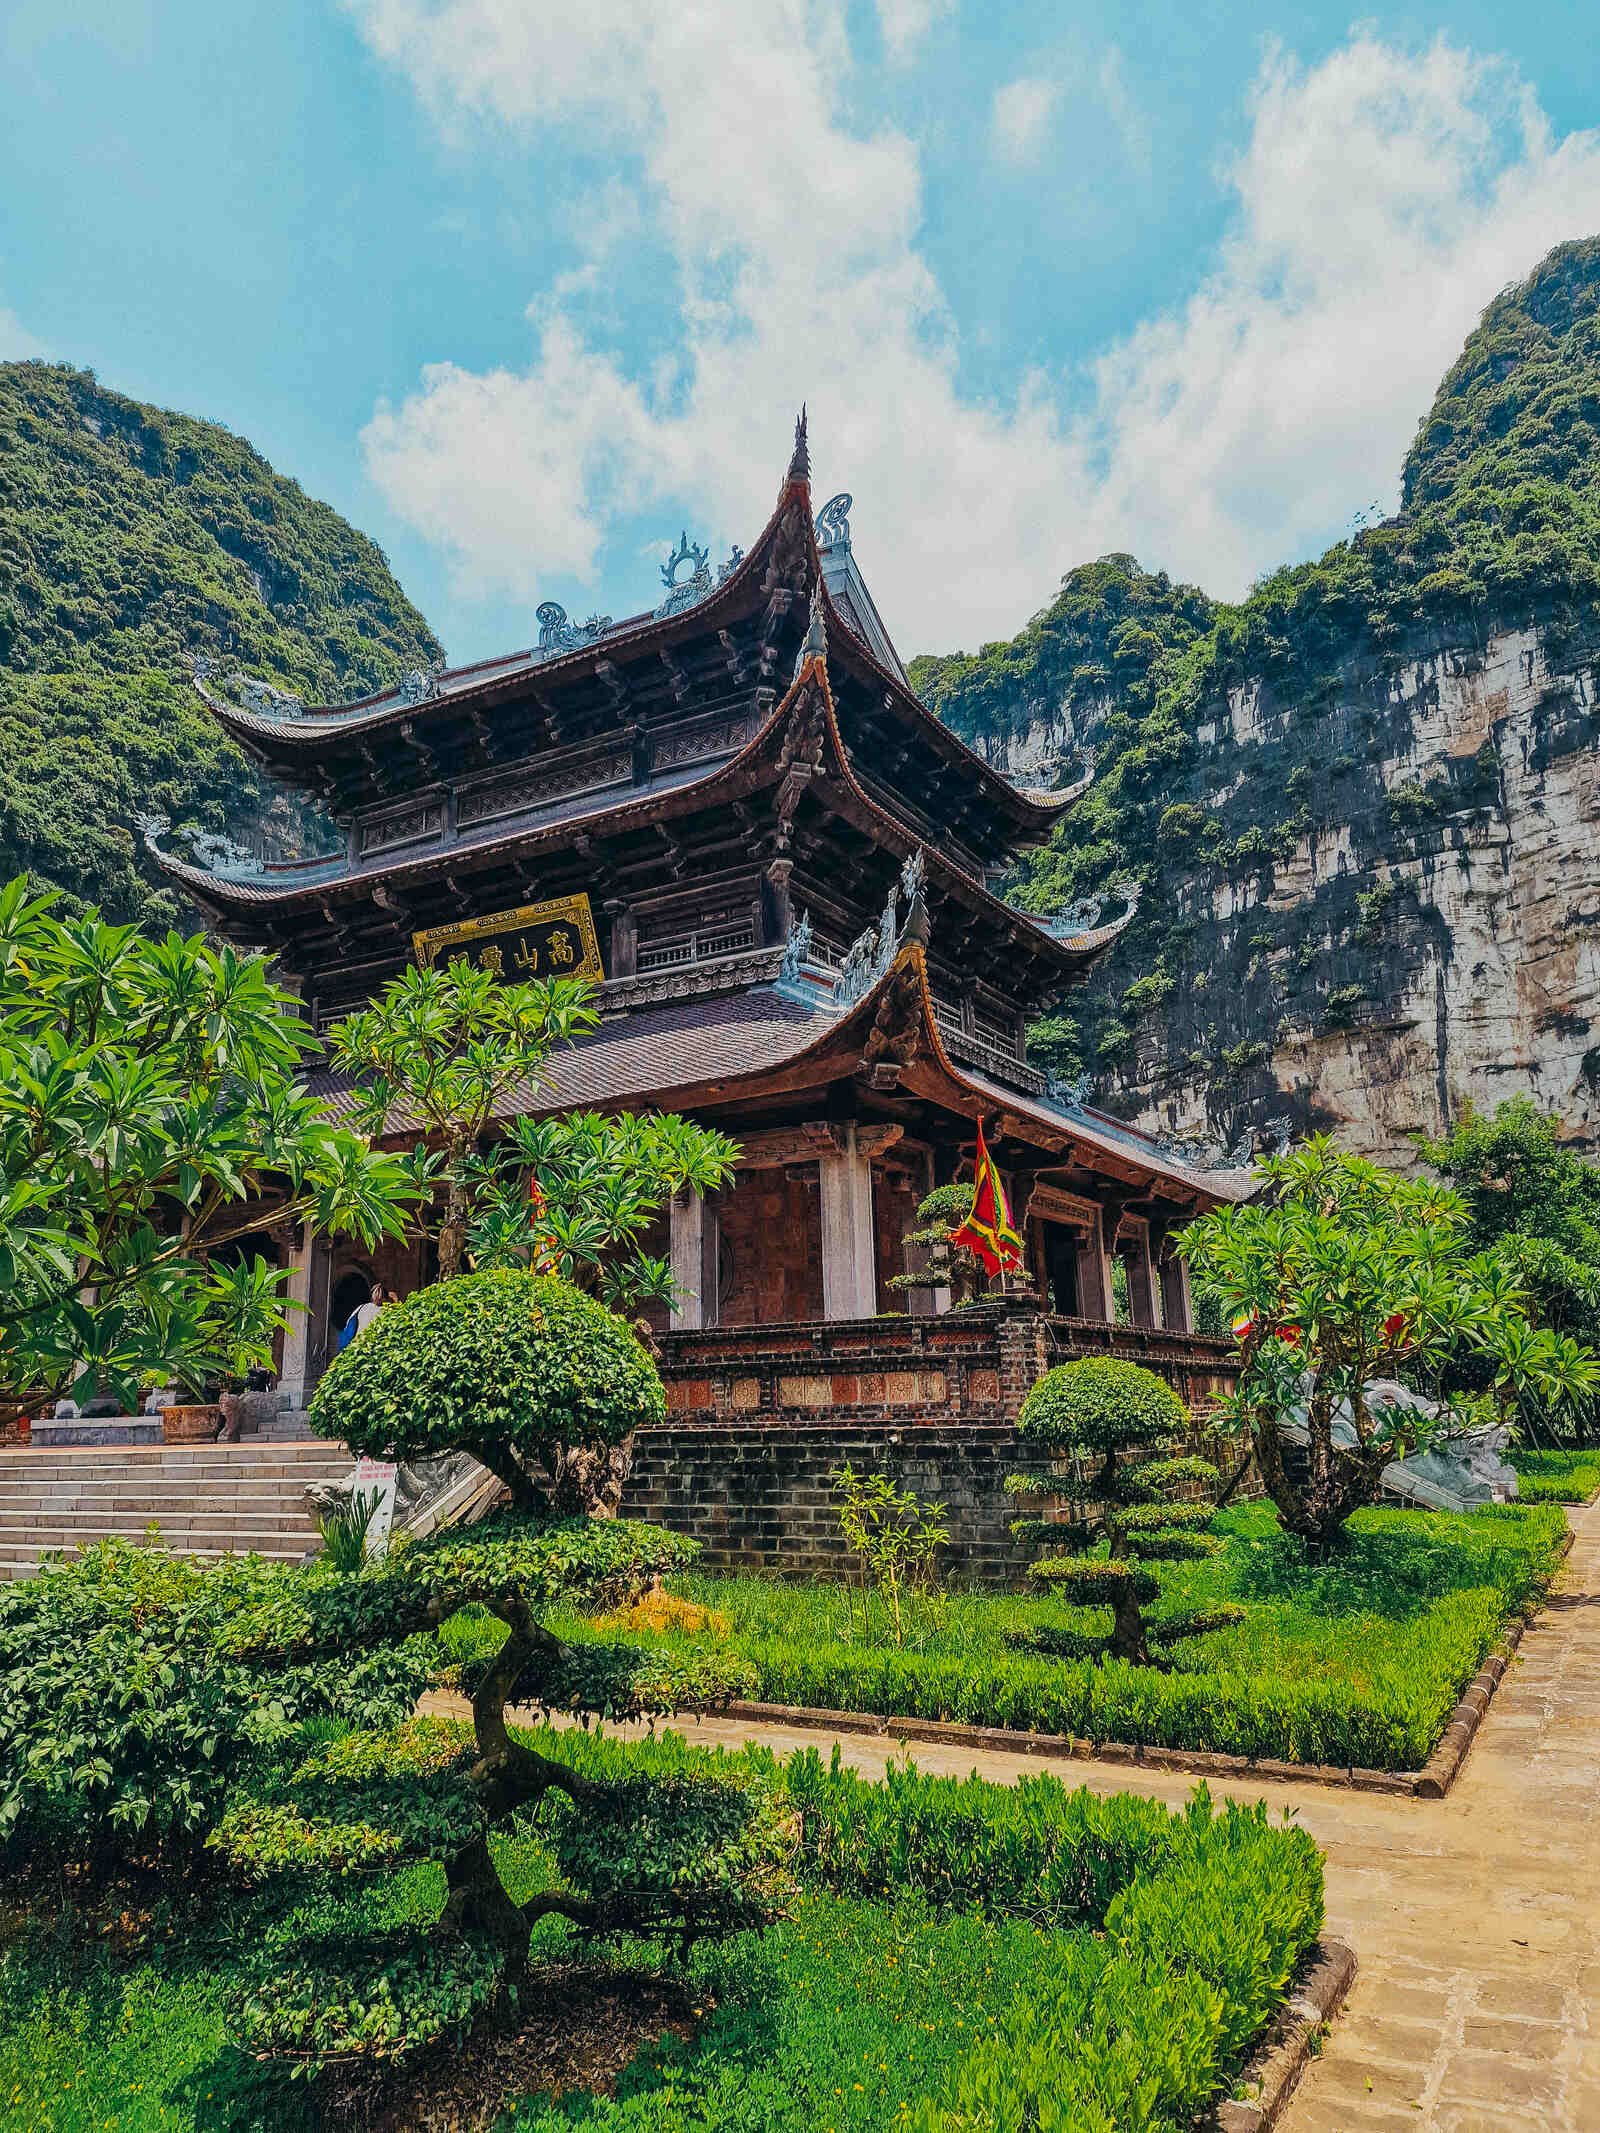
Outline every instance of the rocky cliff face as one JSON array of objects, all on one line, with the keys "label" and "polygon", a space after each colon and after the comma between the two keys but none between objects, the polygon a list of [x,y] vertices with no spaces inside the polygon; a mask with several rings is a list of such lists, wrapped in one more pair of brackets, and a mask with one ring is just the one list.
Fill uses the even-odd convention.
[{"label": "rocky cliff face", "polygon": [[[1196,762],[1177,799],[1225,825],[1235,845],[1266,826],[1278,841],[1264,868],[1194,872],[1171,883],[1167,948],[1183,965],[1121,1059],[1102,1061],[1101,1093],[1147,1128],[1225,1146],[1277,1118],[1336,1133],[1347,1147],[1388,1160],[1405,1154],[1408,1134],[1438,1132],[1469,1103],[1483,1110],[1510,1093],[1531,1092],[1583,1144],[1600,1144],[1600,688],[1592,655],[1549,649],[1536,628],[1495,633],[1484,645],[1445,645],[1389,674],[1351,671],[1308,735],[1298,708],[1259,683],[1230,689],[1195,730]],[[985,751],[1015,775],[1034,774],[1092,741],[1102,720],[1082,705],[1073,716],[1035,718]],[[1096,989],[1122,993],[1141,977],[1137,949],[1097,976]]]},{"label": "rocky cliff face", "polygon": [[1036,1033],[1044,1055],[1093,1077],[1098,1100],[1156,1130],[1232,1149],[1275,1122],[1333,1131],[1352,1149],[1404,1162],[1410,1135],[1523,1091],[1557,1113],[1578,1144],[1600,1145],[1600,517],[1595,498],[1600,387],[1600,243],[1564,247],[1492,307],[1447,378],[1407,461],[1404,511],[1310,564],[1280,573],[1232,609],[1113,556],[1075,572],[1015,641],[913,667],[927,699],[992,760],[1030,778],[1092,751],[1097,783],[1047,848],[1019,868],[1012,893],[1038,910],[1138,877],[1145,887],[1138,918],[1088,984]]}]

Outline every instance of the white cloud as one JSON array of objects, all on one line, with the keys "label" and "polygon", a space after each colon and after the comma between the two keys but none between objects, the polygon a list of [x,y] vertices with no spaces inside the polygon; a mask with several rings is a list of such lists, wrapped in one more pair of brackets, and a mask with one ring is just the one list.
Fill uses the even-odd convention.
[{"label": "white cloud", "polygon": [[997,89],[992,102],[991,127],[994,149],[1005,160],[1018,164],[1032,162],[1043,148],[1059,96],[1058,84],[1045,77],[1023,76]]},{"label": "white cloud", "polygon": [[912,55],[936,20],[944,19],[953,12],[955,0],[877,0],[877,13],[880,31],[889,55],[897,61],[904,61]]},{"label": "white cloud", "polygon": [[1077,377],[1030,377],[1008,400],[966,398],[957,387],[958,330],[918,246],[921,163],[903,132],[851,125],[841,102],[851,63],[842,0],[689,0],[669,10],[601,0],[557,14],[519,0],[349,0],[371,41],[451,124],[578,125],[613,142],[651,232],[671,247],[683,288],[678,315],[663,321],[664,356],[637,365],[586,336],[562,288],[531,308],[535,343],[527,369],[480,374],[437,364],[399,406],[380,410],[365,435],[371,470],[397,511],[455,555],[463,584],[532,599],[555,572],[599,579],[608,521],[638,511],[695,512],[704,531],[746,542],[772,505],[792,409],[809,397],[819,482],[855,491],[857,549],[892,628],[906,648],[944,646],[1013,630],[1069,564],[1118,547],[1230,594],[1377,495],[1392,501],[1399,460],[1441,374],[1487,298],[1561,238],[1600,229],[1600,135],[1556,137],[1512,69],[1443,43],[1412,53],[1362,35],[1312,69],[1275,54],[1254,87],[1247,136],[1227,176],[1234,200],[1227,235],[1192,297],[1146,322]]}]

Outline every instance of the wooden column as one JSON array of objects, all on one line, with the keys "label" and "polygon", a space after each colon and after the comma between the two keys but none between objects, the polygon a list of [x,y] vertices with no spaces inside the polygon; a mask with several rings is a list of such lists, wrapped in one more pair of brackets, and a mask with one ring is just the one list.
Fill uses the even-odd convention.
[{"label": "wooden column", "polygon": [[824,1313],[829,1320],[872,1317],[877,1311],[877,1295],[870,1150],[853,1123],[835,1129],[836,1146],[820,1156],[820,1203]]},{"label": "wooden column", "polygon": [[1193,1332],[1193,1310],[1187,1262],[1169,1249],[1160,1264],[1159,1273],[1164,1326],[1169,1330],[1184,1333]]},{"label": "wooden column", "polygon": [[1110,1258],[1106,1242],[1105,1220],[1103,1214],[1098,1214],[1081,1236],[1078,1247],[1078,1286],[1080,1315],[1110,1321],[1113,1316]]},{"label": "wooden column", "polygon": [[674,1196],[670,1209],[670,1252],[672,1276],[679,1295],[670,1312],[669,1326],[673,1331],[715,1326],[718,1322],[718,1217],[716,1203],[686,1190]]},{"label": "wooden column", "polygon": [[1150,1249],[1149,1225],[1143,1219],[1129,1217],[1128,1221],[1129,1239],[1123,1255],[1127,1274],[1130,1320],[1135,1326],[1153,1328],[1157,1325],[1156,1288]]}]

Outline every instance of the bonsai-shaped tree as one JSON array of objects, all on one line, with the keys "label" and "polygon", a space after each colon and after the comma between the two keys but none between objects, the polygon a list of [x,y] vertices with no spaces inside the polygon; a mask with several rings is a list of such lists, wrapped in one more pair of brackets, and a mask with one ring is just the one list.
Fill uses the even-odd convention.
[{"label": "bonsai-shaped tree", "polygon": [[342,1439],[356,1453],[410,1460],[465,1450],[505,1484],[514,1511],[543,1518],[615,1511],[635,1429],[665,1420],[665,1397],[656,1369],[633,1333],[614,1314],[558,1277],[505,1267],[435,1285],[388,1309],[332,1363],[315,1390],[309,1414],[314,1432]]},{"label": "bonsai-shaped tree", "polygon": [[[1562,1402],[1589,1395],[1600,1382],[1600,1360],[1570,1337],[1532,1324],[1522,1275],[1502,1252],[1473,1250],[1467,1206],[1456,1192],[1426,1179],[1406,1178],[1337,1149],[1323,1136],[1263,1164],[1264,1191],[1250,1204],[1222,1208],[1183,1231],[1175,1241],[1203,1282],[1220,1291],[1240,1348],[1241,1377],[1230,1415],[1249,1431],[1263,1482],[1286,1529],[1317,1545],[1336,1544],[1354,1510],[1378,1500],[1386,1465],[1421,1448],[1441,1425],[1420,1410],[1371,1399],[1376,1381],[1403,1377],[1428,1390],[1465,1359],[1483,1363],[1503,1413],[1517,1400]],[[1303,1413],[1308,1439],[1303,1466],[1286,1464],[1280,1423]]]},{"label": "bonsai-shaped tree", "polygon": [[1092,1358],[1055,1367],[1033,1385],[1018,1415],[1019,1435],[1047,1450],[1053,1472],[1047,1477],[1013,1473],[1005,1484],[1012,1495],[1049,1497],[1056,1508],[1043,1516],[1016,1520],[1011,1528],[1019,1539],[1051,1544],[1052,1552],[1031,1565],[1030,1576],[1071,1605],[1109,1608],[1114,1622],[1108,1635],[1051,1627],[1018,1633],[1016,1642],[1055,1656],[1096,1660],[1111,1657],[1142,1665],[1160,1662],[1174,1643],[1241,1621],[1241,1609],[1176,1610],[1149,1620],[1145,1612],[1161,1594],[1155,1563],[1200,1559],[1215,1553],[1221,1543],[1205,1531],[1215,1514],[1214,1504],[1172,1501],[1174,1490],[1188,1483],[1216,1484],[1217,1469],[1196,1455],[1168,1456],[1190,1427],[1183,1401],[1163,1379],[1139,1366],[1111,1358]]},{"label": "bonsai-shaped tree", "polygon": [[[418,1859],[443,1866],[445,1902],[432,1926],[373,1932],[351,1917],[304,1938],[290,1921],[263,1940],[258,1969],[233,2014],[237,2039],[252,2053],[317,2066],[333,2058],[386,2061],[462,2028],[503,1993],[524,1991],[533,1926],[555,1915],[598,1933],[638,1932],[678,1942],[764,1923],[783,1899],[788,1835],[773,1794],[759,1782],[698,1775],[593,1777],[531,1747],[508,1728],[509,1701],[614,1719],[711,1704],[749,1687],[748,1668],[716,1652],[680,1656],[586,1643],[568,1648],[548,1625],[552,1611],[621,1607],[695,1555],[694,1543],[651,1526],[615,1519],[527,1517],[514,1510],[470,1529],[399,1545],[354,1576],[320,1570],[241,1606],[226,1630],[231,1657],[259,1670],[264,1705],[301,1670],[382,1648],[427,1647],[461,1608],[482,1607],[506,1625],[505,1643],[472,1676],[472,1729],[421,1717],[385,1732],[345,1734],[242,1785],[211,1840],[239,1870],[263,1879],[387,1875]],[[315,1424],[376,1449],[387,1426],[401,1444],[483,1447],[508,1466],[520,1501],[535,1493],[527,1462],[543,1464],[547,1509],[564,1495],[584,1466],[663,1410],[661,1387],[648,1357],[622,1321],[556,1279],[506,1270],[445,1283],[386,1313],[351,1346],[319,1388]],[[490,1844],[495,1831],[532,1822],[556,1865],[555,1882],[518,1901],[502,1880]]]},{"label": "bonsai-shaped tree", "polygon": [[970,1304],[989,1292],[989,1279],[974,1252],[953,1245],[952,1239],[971,1211],[973,1185],[968,1181],[936,1187],[917,1206],[913,1228],[903,1233],[902,1244],[917,1250],[922,1263],[914,1269],[891,1277],[887,1286],[900,1292],[949,1289],[954,1307]]},{"label": "bonsai-shaped tree", "polygon": [[517,1118],[501,1130],[506,1111],[529,1103],[548,1079],[551,1057],[598,1026],[597,988],[588,980],[562,977],[505,984],[491,971],[457,957],[442,967],[410,968],[389,983],[374,1004],[332,1025],[327,1039],[335,1065],[357,1080],[357,1120],[373,1135],[402,1129],[421,1136],[409,1159],[422,1210],[417,1227],[436,1238],[440,1279],[450,1279],[467,1267],[527,1266],[560,1274],[623,1310],[674,1298],[669,1259],[640,1252],[639,1240],[655,1215],[678,1190],[708,1192],[727,1182],[739,1151],[727,1137],[674,1116]]}]

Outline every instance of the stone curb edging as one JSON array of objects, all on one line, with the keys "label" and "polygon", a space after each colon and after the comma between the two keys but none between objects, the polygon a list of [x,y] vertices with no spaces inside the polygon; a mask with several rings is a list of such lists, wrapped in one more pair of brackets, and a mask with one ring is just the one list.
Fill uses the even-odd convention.
[{"label": "stone curb edging", "polygon": [[1261,2049],[1252,2059],[1241,2081],[1253,2094],[1250,2100],[1227,2100],[1218,2106],[1215,2116],[1216,2133],[1265,2133],[1277,2124],[1313,2054],[1313,2041],[1342,2004],[1359,1967],[1354,1951],[1341,1942],[1324,1939],[1315,1944],[1311,1969],[1276,2015]]},{"label": "stone curb edging", "polygon": [[[1442,1798],[1455,1781],[1483,1717],[1526,1628],[1526,1617],[1518,1617],[1462,1694],[1429,1761],[1421,1770],[1392,1772],[1359,1766],[1328,1766],[1116,1742],[1097,1743],[1069,1736],[901,1716],[732,1700],[717,1715],[759,1724],[867,1735],[974,1748],[1056,1760],[1085,1761],[1220,1778],[1307,1782],[1430,1800]],[[1557,1563],[1568,1554],[1575,1538],[1570,1527],[1555,1551]]]}]

